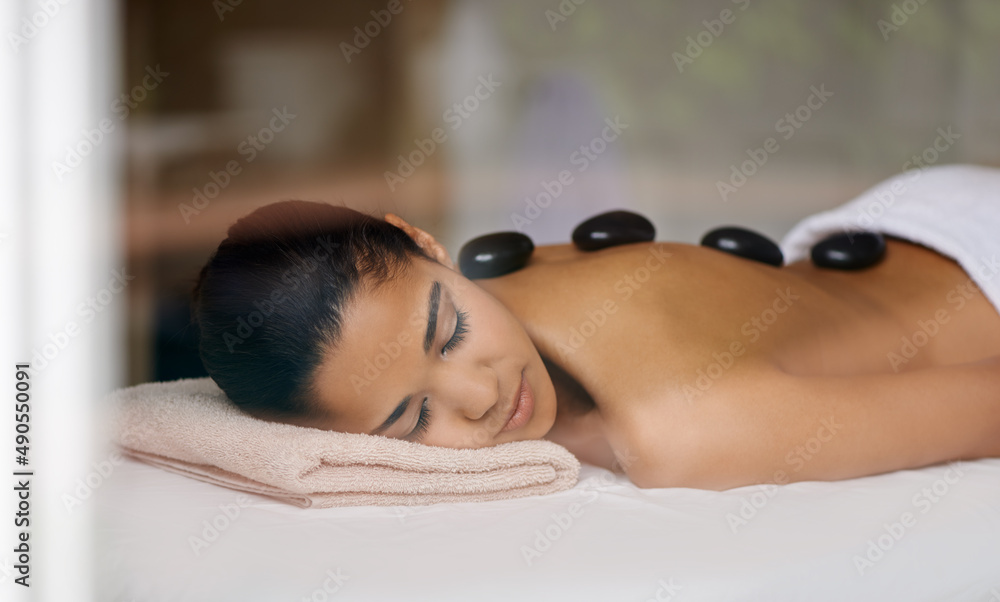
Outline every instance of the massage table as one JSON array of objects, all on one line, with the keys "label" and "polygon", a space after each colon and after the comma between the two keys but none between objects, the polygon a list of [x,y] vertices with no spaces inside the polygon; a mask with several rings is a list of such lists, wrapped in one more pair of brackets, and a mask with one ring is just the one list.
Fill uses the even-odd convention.
[{"label": "massage table", "polygon": [[1000,458],[966,461],[842,481],[748,486],[720,492],[681,488],[639,489],[624,476],[584,464],[575,487],[555,494],[500,501],[389,507],[300,508],[269,498],[198,481],[125,457],[96,493],[96,581],[101,601],[164,601],[387,600],[481,601],[498,600],[646,601],[801,600],[1000,602]]}]

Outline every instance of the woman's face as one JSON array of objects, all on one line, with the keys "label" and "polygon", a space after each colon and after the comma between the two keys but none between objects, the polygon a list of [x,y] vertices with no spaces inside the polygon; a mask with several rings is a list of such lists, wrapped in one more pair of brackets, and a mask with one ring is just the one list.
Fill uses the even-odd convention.
[{"label": "woman's face", "polygon": [[340,341],[336,348],[326,352],[314,380],[319,403],[329,416],[323,425],[310,425],[341,432],[377,434],[437,446],[457,448],[477,448],[513,441],[543,438],[554,424],[556,413],[555,388],[536,348],[517,319],[500,302],[458,272],[435,261],[415,257],[398,277],[373,290],[362,286],[346,307]]}]

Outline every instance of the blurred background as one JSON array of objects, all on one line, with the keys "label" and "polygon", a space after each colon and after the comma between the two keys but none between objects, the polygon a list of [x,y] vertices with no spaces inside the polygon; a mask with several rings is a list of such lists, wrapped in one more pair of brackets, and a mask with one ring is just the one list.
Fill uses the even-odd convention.
[{"label": "blurred background", "polygon": [[[646,214],[657,226],[659,239],[696,243],[705,230],[726,223],[755,228],[777,239],[800,218],[840,203],[909,165],[961,162],[1000,164],[1000,2],[985,0],[878,2],[864,1],[718,0],[695,2],[580,0],[471,0],[369,1],[345,3],[127,0],[124,4],[124,67],[119,87],[128,92],[154,68],[169,73],[135,105],[127,119],[125,217],[127,263],[137,277],[128,295],[128,382],[202,375],[186,308],[192,281],[231,223],[259,205],[290,198],[328,201],[380,214],[390,210],[439,237],[455,256],[463,241],[489,231],[521,229],[539,244],[566,242],[576,223],[597,212],[622,206]],[[573,181],[559,190],[553,185],[562,170],[569,170]],[[281,131],[268,132],[276,110],[293,115],[275,124]],[[775,152],[760,151],[769,136],[778,144]],[[620,125],[602,139],[606,118]]]},{"label": "blurred background", "polygon": [[[900,171],[959,161],[1000,166],[1000,8],[998,0],[708,0],[685,2],[642,0],[387,0],[340,2],[282,0],[6,0],[0,4],[0,114],[8,119],[0,144],[0,277],[0,366],[31,363],[31,467],[40,466],[32,497],[32,566],[41,577],[30,590],[31,600],[86,600],[93,587],[91,505],[65,503],[109,456],[105,395],[115,387],[203,374],[188,310],[190,293],[199,271],[235,220],[264,204],[286,199],[324,200],[380,215],[389,210],[435,235],[456,256],[463,242],[486,232],[521,229],[538,244],[565,243],[579,220],[619,207],[643,213],[657,225],[657,239],[697,243],[704,232],[719,225],[740,225],[779,239],[800,218],[837,205]],[[0,599],[28,599],[29,591],[14,584],[14,554],[0,554]],[[2,496],[0,514],[13,517],[17,497]],[[0,427],[12,434],[14,414],[7,412]]]}]

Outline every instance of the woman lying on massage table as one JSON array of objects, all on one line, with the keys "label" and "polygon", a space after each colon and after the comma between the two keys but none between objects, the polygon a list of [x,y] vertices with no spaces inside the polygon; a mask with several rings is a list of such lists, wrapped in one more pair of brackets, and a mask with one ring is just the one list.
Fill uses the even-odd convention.
[{"label": "woman lying on massage table", "polygon": [[462,275],[435,238],[390,213],[382,220],[341,207],[288,200],[264,207],[237,222],[203,271],[195,291],[195,317],[201,327],[201,356],[209,373],[234,402],[255,417],[316,428],[401,438],[435,446],[474,448],[541,437],[563,445],[584,462],[625,472],[637,486],[724,489],[748,484],[841,479],[960,459],[1000,456],[1000,316],[959,265],[930,249],[888,237],[883,260],[870,268],[852,271],[821,269],[804,260],[778,268],[701,246],[645,241],[583,253],[572,244],[538,247],[524,268],[502,276],[471,281]]}]

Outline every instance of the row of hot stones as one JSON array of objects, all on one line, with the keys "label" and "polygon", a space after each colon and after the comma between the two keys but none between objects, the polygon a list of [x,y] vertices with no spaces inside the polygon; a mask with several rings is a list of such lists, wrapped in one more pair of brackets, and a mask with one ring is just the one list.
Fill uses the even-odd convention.
[{"label": "row of hot stones", "polygon": [[[490,278],[510,273],[525,266],[534,250],[533,241],[525,234],[513,230],[482,235],[464,244],[459,254],[459,266],[462,274],[471,279]],[[594,251],[619,245],[655,240],[655,228],[647,218],[634,212],[616,210],[597,215],[582,222],[573,230],[572,241],[581,251]],[[878,263],[885,254],[885,239],[880,233],[866,231],[836,233],[818,242],[811,249],[811,260],[817,267],[846,270],[862,269]],[[728,226],[715,229],[705,234],[700,241],[701,245],[744,258],[778,267],[784,265],[784,257],[778,245],[764,235],[741,227]]]}]

